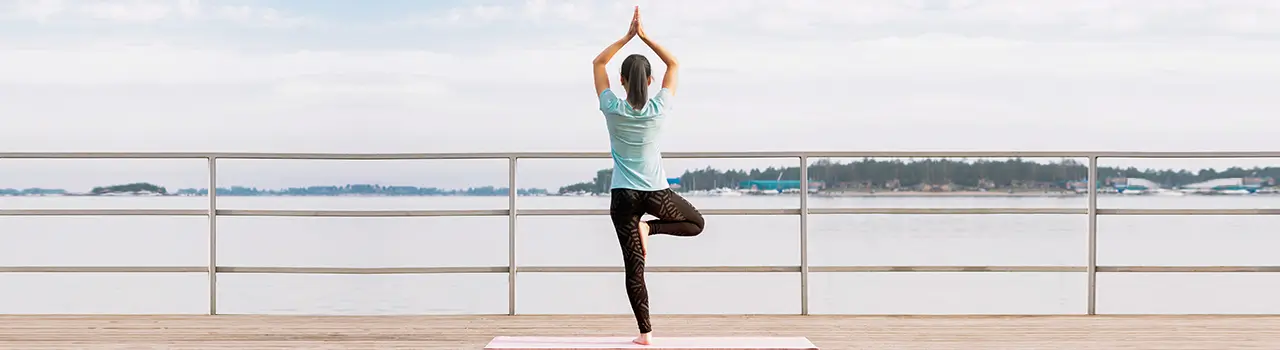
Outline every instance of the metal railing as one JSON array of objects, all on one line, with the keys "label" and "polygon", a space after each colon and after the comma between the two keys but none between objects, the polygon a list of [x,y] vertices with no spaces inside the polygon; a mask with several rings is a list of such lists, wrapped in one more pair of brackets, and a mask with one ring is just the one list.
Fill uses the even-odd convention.
[{"label": "metal railing", "polygon": [[[389,154],[270,153],[0,153],[0,159],[207,159],[209,173],[208,208],[196,210],[108,209],[0,209],[0,216],[203,216],[209,217],[207,266],[0,266],[0,273],[207,273],[209,285],[208,314],[217,314],[217,277],[219,273],[326,274],[430,274],[453,273],[506,273],[508,277],[508,315],[516,314],[516,273],[622,273],[622,267],[598,266],[555,266],[521,267],[516,265],[517,221],[518,216],[562,216],[607,215],[607,210],[585,209],[517,209],[517,164],[519,159],[564,159],[609,158],[609,153],[535,152],[515,153],[411,153]],[[1101,215],[1280,215],[1280,209],[1101,209],[1097,207],[1098,158],[1280,158],[1280,152],[911,152],[695,152],[665,153],[663,157],[692,159],[795,158],[800,161],[800,189],[809,189],[809,158],[863,158],[868,157],[915,158],[1088,158],[1088,206],[1082,208],[809,208],[808,191],[800,190],[798,209],[701,209],[703,215],[799,215],[799,266],[652,266],[645,269],[649,272],[790,272],[800,274],[801,315],[809,314],[809,274],[815,272],[1083,272],[1088,275],[1087,314],[1096,314],[1097,272],[1280,272],[1280,266],[1097,266],[1097,217]],[[454,267],[354,268],[330,267],[243,267],[221,266],[217,263],[217,217],[431,217],[454,216],[508,216],[508,266]],[[451,160],[508,159],[508,209],[478,210],[245,210],[217,208],[217,162],[221,159],[317,160]],[[1088,215],[1087,266],[810,266],[808,256],[808,216],[838,214],[918,215],[982,215],[1005,214],[1028,215]]]}]

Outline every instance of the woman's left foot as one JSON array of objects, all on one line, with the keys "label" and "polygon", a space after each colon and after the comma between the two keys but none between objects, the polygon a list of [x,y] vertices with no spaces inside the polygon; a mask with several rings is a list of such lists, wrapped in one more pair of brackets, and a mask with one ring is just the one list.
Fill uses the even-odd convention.
[{"label": "woman's left foot", "polygon": [[631,342],[642,345],[651,345],[652,340],[651,333],[645,333],[640,335]]}]

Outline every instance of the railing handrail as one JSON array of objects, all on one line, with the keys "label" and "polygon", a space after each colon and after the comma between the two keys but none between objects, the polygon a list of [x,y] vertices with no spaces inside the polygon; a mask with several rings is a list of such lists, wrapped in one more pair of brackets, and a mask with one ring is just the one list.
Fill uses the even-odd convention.
[{"label": "railing handrail", "polygon": [[[663,152],[663,158],[702,159],[729,158],[797,158],[802,156],[812,158],[861,158],[865,157],[892,158],[1080,158],[1092,157],[1105,158],[1280,158],[1280,151],[753,151],[731,152]],[[300,153],[278,152],[0,152],[0,158],[21,159],[200,159],[204,158],[289,160],[294,159],[339,160],[484,159],[547,159],[610,158],[609,152],[451,152],[429,153]]]},{"label": "railing handrail", "polygon": [[[0,216],[74,215],[138,215],[205,216],[209,218],[209,259],[207,267],[175,266],[0,266],[0,273],[61,272],[206,272],[209,280],[209,314],[217,314],[217,273],[328,273],[347,274],[508,273],[509,314],[515,314],[517,272],[619,272],[620,266],[517,266],[516,261],[516,219],[520,216],[546,216],[605,215],[606,209],[521,209],[517,207],[518,191],[508,191],[508,208],[477,210],[267,210],[217,209],[217,161],[229,159],[312,160],[413,160],[508,159],[509,188],[517,188],[517,160],[525,159],[609,158],[606,152],[408,153],[255,153],[233,152],[0,152],[0,159],[207,159],[209,174],[208,208],[204,209],[0,209]],[[1097,217],[1101,215],[1280,215],[1280,209],[1100,209],[1097,204],[1098,186],[1087,186],[1088,203],[1085,208],[809,208],[809,191],[801,190],[799,209],[704,209],[706,215],[799,215],[800,262],[798,266],[653,266],[653,272],[800,272],[801,314],[808,314],[808,275],[812,272],[1085,272],[1089,278],[1086,314],[1096,314],[1096,274],[1100,272],[1279,272],[1280,266],[1097,266]],[[362,268],[221,266],[217,262],[217,216],[374,217],[509,216],[508,266]],[[808,216],[837,214],[897,215],[959,214],[1088,215],[1088,257],[1086,266],[811,266],[808,259]],[[808,189],[808,166],[810,158],[1087,158],[1088,183],[1097,183],[1099,158],[1280,158],[1280,151],[1125,152],[1121,151],[871,151],[846,152],[826,151],[770,151],[766,152],[670,152],[662,154],[666,158],[794,158],[800,161],[801,189]]]}]

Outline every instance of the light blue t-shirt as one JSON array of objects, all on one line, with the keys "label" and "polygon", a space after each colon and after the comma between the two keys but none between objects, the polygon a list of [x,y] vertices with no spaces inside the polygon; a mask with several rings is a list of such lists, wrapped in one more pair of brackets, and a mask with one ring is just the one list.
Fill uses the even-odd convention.
[{"label": "light blue t-shirt", "polygon": [[670,109],[670,91],[663,87],[654,97],[650,98],[642,110],[636,110],[625,100],[619,98],[608,88],[599,95],[599,108],[605,117],[611,144],[611,153],[614,164],[611,181],[611,188],[621,188],[645,191],[663,190],[669,188],[665,171],[661,162],[661,154],[657,142],[667,113]]}]

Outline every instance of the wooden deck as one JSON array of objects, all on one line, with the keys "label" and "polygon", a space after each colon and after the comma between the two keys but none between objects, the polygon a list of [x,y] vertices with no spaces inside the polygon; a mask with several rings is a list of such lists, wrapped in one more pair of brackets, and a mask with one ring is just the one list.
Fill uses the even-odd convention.
[{"label": "wooden deck", "polygon": [[[480,349],[495,335],[569,335],[624,336],[634,331],[634,320],[628,316],[155,316],[4,316],[0,316],[0,349],[404,349]],[[1280,316],[654,316],[656,336],[709,336],[764,335],[806,336],[823,349],[1280,349]]]}]

